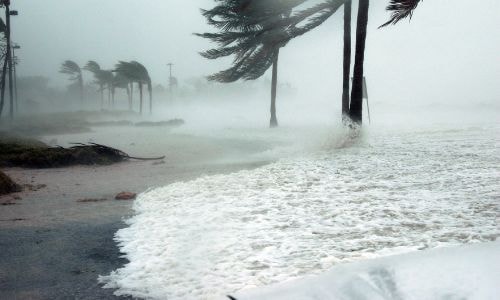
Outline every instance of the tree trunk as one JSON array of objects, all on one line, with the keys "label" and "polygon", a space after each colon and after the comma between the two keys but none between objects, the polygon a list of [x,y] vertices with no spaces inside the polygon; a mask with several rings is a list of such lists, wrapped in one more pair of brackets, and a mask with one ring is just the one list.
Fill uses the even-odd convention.
[{"label": "tree trunk", "polygon": [[113,109],[115,109],[115,88],[114,85],[111,89],[111,91],[112,105]]},{"label": "tree trunk", "polygon": [[100,84],[100,88],[101,102],[101,111],[104,107],[104,85],[102,84]]},{"label": "tree trunk", "polygon": [[130,85],[130,102],[129,107],[132,112],[133,109],[133,103],[134,87],[133,82],[131,82]]},{"label": "tree trunk", "polygon": [[131,93],[130,88],[128,83],[126,86],[127,97],[128,99],[128,106],[130,112],[132,109],[132,104]]},{"label": "tree trunk", "polygon": [[343,70],[343,82],[342,105],[342,118],[345,122],[349,116],[350,96],[350,79],[351,57],[351,24],[352,4],[352,0],[347,0],[344,5],[344,37]]},{"label": "tree trunk", "polygon": [[365,49],[366,41],[368,18],[369,4],[369,0],[360,0],[357,21],[356,43],[354,71],[353,78],[353,84],[351,97],[350,114],[351,119],[358,124],[362,124],[363,93],[364,62]]},{"label": "tree trunk", "polygon": [[149,101],[149,106],[150,114],[152,114],[153,104],[152,86],[152,85],[151,81],[149,81],[148,84]]},{"label": "tree trunk", "polygon": [[84,93],[83,78],[81,73],[79,76],[79,81],[78,85],[79,84],[80,100],[82,105],[83,105],[84,99]]},{"label": "tree trunk", "polygon": [[142,116],[143,108],[143,84],[141,83],[139,83],[139,87],[140,99],[140,113]]},{"label": "tree trunk", "polygon": [[274,128],[278,126],[278,123],[276,113],[276,104],[277,88],[278,64],[279,52],[279,48],[276,52],[275,61],[273,62],[272,73],[272,78],[271,99],[271,110],[270,108],[271,115],[270,124],[270,128]]}]

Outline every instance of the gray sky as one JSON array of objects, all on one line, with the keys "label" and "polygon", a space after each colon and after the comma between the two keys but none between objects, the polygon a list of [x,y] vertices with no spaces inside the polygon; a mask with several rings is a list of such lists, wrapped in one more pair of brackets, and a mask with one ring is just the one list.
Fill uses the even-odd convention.
[{"label": "gray sky", "polygon": [[[196,76],[206,75],[229,66],[227,61],[208,61],[199,56],[197,52],[211,47],[208,42],[191,34],[195,32],[210,31],[198,9],[213,7],[213,0],[46,0],[16,0],[11,7],[21,12],[13,21],[13,39],[23,47],[18,54],[22,60],[19,70],[20,75],[42,75],[52,77],[52,85],[61,86],[65,84],[64,77],[57,73],[62,60],[71,59],[83,64],[90,59],[96,60],[105,68],[110,68],[119,60],[137,60],[148,66],[154,82],[166,84],[168,74],[166,63],[171,61],[176,64],[175,73],[181,80]],[[464,101],[491,102],[500,100],[500,19],[497,14],[500,10],[500,2],[496,0],[471,1],[467,0],[427,0],[421,4],[410,23],[405,21],[397,26],[380,30],[376,28],[387,19],[388,15],[383,9],[388,1],[372,1],[369,26],[366,69],[371,95],[380,101],[398,99],[412,92],[406,101],[419,101],[430,98],[441,100],[446,103],[457,100]],[[280,60],[280,80],[289,82],[303,92],[320,97],[338,96],[341,85],[342,59],[342,13],[340,12],[317,30],[290,43],[282,52]]]}]

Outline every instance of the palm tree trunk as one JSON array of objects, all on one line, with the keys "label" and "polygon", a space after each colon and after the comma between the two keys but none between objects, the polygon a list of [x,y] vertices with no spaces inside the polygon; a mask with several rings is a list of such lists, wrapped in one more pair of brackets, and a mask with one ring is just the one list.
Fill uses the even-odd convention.
[{"label": "palm tree trunk", "polygon": [[142,83],[139,83],[139,87],[140,99],[140,113],[142,116],[143,108],[143,87]]},{"label": "palm tree trunk", "polygon": [[150,114],[152,114],[153,104],[152,88],[152,84],[150,80],[148,83],[149,102],[149,106]]},{"label": "palm tree trunk", "polygon": [[343,59],[344,57],[343,66],[343,83],[342,106],[342,115],[343,121],[346,121],[349,116],[350,94],[350,79],[351,57],[351,24],[352,4],[352,0],[346,0],[344,7],[344,48]]},{"label": "palm tree trunk", "polygon": [[130,85],[130,99],[129,108],[132,112],[133,108],[133,103],[134,87],[133,82],[131,82]]},{"label": "palm tree trunk", "polygon": [[84,95],[83,78],[81,74],[80,74],[78,79],[79,81],[79,87],[80,97],[81,105],[83,105],[84,99]]},{"label": "palm tree trunk", "polygon": [[115,107],[115,88],[114,85],[111,89],[111,94],[112,104],[113,110]]},{"label": "palm tree trunk", "polygon": [[104,85],[102,84],[100,84],[100,88],[101,102],[101,110],[103,109],[104,105]]},{"label": "palm tree trunk", "polygon": [[132,109],[132,104],[131,93],[129,85],[127,83],[126,88],[128,102],[128,106],[130,112]]},{"label": "palm tree trunk", "polygon": [[270,108],[271,115],[270,124],[270,128],[274,128],[278,126],[278,123],[276,113],[276,104],[277,88],[278,64],[279,52],[279,48],[276,52],[275,61],[273,62],[272,73],[272,78],[271,99],[271,110]]},{"label": "palm tree trunk", "polygon": [[351,97],[350,114],[351,119],[358,124],[362,124],[363,90],[364,64],[365,50],[368,20],[369,0],[359,0],[359,7],[357,19],[356,46],[355,55],[355,61],[353,79],[353,85]]}]

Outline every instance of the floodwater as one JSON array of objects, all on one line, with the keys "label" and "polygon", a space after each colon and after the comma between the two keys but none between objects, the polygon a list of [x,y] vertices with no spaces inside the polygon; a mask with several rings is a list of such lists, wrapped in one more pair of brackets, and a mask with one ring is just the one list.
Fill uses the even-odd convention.
[{"label": "floodwater", "polygon": [[273,132],[258,130],[225,129],[212,134],[232,135],[255,140],[267,134],[274,141],[273,148],[264,150],[257,156],[276,159],[274,163],[255,169],[224,175],[205,176],[192,181],[173,184],[141,194],[134,206],[136,215],[128,220],[128,227],[117,232],[116,239],[130,263],[101,279],[110,288],[117,288],[117,293],[150,299],[214,299],[233,292],[291,280],[305,275],[321,273],[340,263],[432,248],[497,240],[499,232],[498,221],[500,197],[499,144],[500,124],[493,122],[481,122],[472,124],[429,124],[425,126],[402,126],[367,127],[356,137],[339,128],[281,128]]}]

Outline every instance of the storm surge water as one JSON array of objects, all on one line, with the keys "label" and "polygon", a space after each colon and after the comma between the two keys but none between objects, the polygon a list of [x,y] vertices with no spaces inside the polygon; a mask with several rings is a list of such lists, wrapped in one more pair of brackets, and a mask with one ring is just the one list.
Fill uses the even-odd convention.
[{"label": "storm surge water", "polygon": [[152,190],[140,195],[134,206],[136,215],[127,221],[128,227],[115,234],[120,247],[130,263],[100,279],[107,288],[115,288],[117,294],[150,299],[215,299],[229,293],[290,280],[310,274],[319,274],[341,263],[425,249],[497,240],[499,232],[498,225],[500,178],[498,169],[500,125],[493,123],[480,125],[432,126],[402,129],[366,130],[357,139],[341,135],[293,147],[280,147],[270,151],[282,158],[261,168],[224,175],[209,176]]}]

